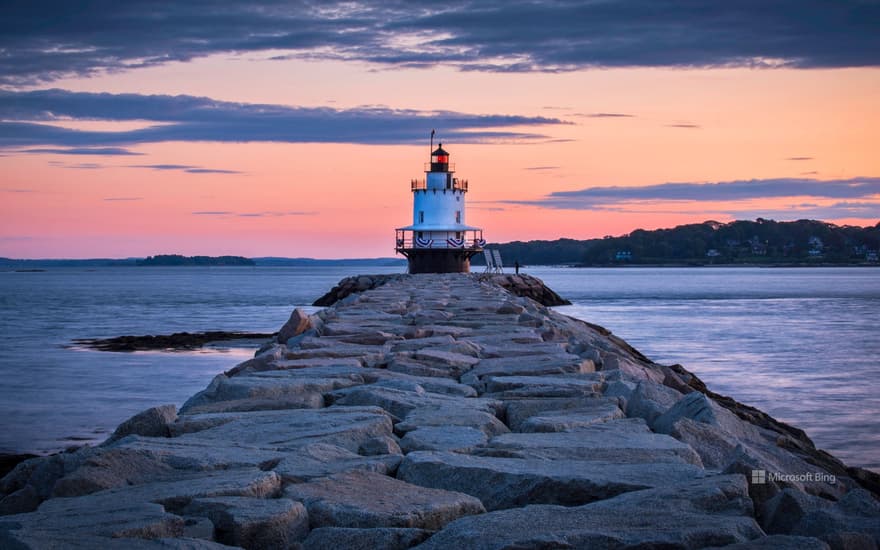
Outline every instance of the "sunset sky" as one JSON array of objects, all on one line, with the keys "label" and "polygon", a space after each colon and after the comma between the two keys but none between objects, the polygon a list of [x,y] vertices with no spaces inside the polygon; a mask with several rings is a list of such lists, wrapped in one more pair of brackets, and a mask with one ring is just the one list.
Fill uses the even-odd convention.
[{"label": "sunset sky", "polygon": [[598,0],[575,2],[459,1],[432,3],[390,2],[182,2],[178,4],[115,0],[84,2],[12,2],[0,17],[0,257],[130,257],[164,253],[331,258],[393,256],[394,228],[411,223],[410,178],[422,177],[432,128],[457,165],[457,176],[470,180],[467,223],[483,227],[488,241],[593,237],[708,220],[814,218],[841,224],[874,225],[880,218],[880,1],[759,0],[731,1]]}]

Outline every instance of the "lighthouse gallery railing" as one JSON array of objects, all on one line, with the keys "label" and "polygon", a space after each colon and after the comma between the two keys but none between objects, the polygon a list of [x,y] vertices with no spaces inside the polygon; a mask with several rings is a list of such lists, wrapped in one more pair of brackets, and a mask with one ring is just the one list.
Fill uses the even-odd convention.
[{"label": "lighthouse gallery railing", "polygon": [[[468,191],[468,180],[465,179],[453,178],[451,185],[448,189],[465,191]],[[411,191],[427,190],[427,183],[425,179],[411,179]]]},{"label": "lighthouse gallery railing", "polygon": [[414,238],[412,239],[397,239],[397,249],[413,249],[417,248],[440,249],[460,248],[461,249],[481,249],[486,244],[484,240],[480,239],[424,239]]},{"label": "lighthouse gallery railing", "polygon": [[[485,246],[486,242],[482,237],[482,232],[473,230],[465,232],[465,236],[461,238],[456,238],[455,233],[449,232],[444,236],[420,237],[410,230],[398,230],[396,236],[396,250],[415,249],[463,249],[480,250]],[[473,233],[469,239],[467,233]]]}]

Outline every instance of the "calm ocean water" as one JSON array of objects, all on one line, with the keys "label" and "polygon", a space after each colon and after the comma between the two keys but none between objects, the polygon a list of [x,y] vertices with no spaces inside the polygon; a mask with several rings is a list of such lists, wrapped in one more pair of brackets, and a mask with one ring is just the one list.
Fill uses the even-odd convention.
[{"label": "calm ocean water", "polygon": [[[875,388],[880,369],[880,270],[869,268],[681,268],[576,269],[543,267],[528,270],[575,304],[558,310],[607,327],[657,362],[680,363],[700,376],[715,391],[732,396],[806,430],[818,445],[852,464],[880,470],[880,396]],[[37,273],[0,272],[0,452],[51,452],[70,445],[103,440],[120,421],[152,405],[181,402],[206,386],[212,376],[253,355],[253,349],[221,348],[205,352],[169,353],[108,353],[69,348],[71,339],[211,330],[270,332],[279,329],[293,308],[306,306],[344,276],[359,273],[393,272],[401,269],[358,266],[354,267],[158,268],[56,268]]]}]

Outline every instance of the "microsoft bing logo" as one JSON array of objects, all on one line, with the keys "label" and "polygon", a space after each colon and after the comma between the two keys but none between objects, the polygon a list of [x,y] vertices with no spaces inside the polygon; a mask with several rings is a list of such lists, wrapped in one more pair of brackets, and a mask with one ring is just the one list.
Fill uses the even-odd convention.
[{"label": "microsoft bing logo", "polygon": [[752,469],[750,479],[751,484],[766,484],[769,482],[785,482],[790,483],[795,482],[799,483],[810,482],[816,482],[834,484],[837,482],[836,476],[825,472],[804,472],[793,474],[786,474],[775,472],[767,472],[766,470]]}]

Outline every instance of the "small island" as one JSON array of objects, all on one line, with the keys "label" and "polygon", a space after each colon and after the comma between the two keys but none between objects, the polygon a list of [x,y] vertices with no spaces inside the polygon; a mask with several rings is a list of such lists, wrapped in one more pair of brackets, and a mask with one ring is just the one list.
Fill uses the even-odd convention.
[{"label": "small island", "polygon": [[239,256],[185,256],[174,254],[169,255],[157,255],[137,260],[135,265],[142,266],[255,266],[256,262],[251,259]]},{"label": "small island", "polygon": [[104,339],[96,338],[73,339],[73,344],[100,351],[126,352],[158,350],[179,351],[187,351],[201,348],[214,343],[234,341],[238,340],[242,341],[263,340],[273,338],[275,334],[234,331],[208,331],[195,333],[183,332],[175,333],[168,335],[144,335],[140,336],[128,335]]}]

